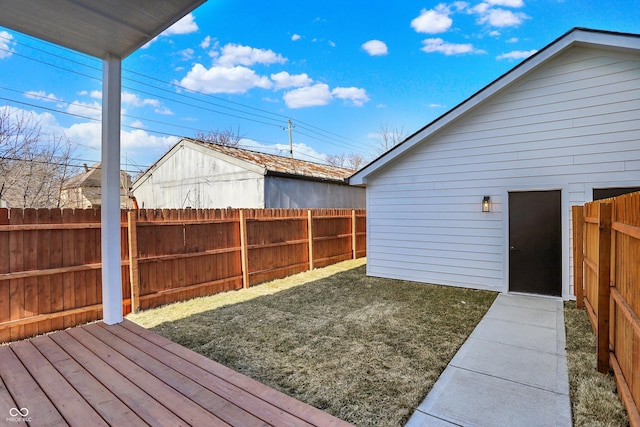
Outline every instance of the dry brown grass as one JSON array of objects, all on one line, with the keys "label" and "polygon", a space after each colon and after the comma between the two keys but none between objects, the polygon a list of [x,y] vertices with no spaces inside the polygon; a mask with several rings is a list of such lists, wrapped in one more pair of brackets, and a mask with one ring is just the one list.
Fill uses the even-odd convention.
[{"label": "dry brown grass", "polygon": [[[148,311],[129,318],[180,344],[338,417],[360,426],[402,426],[431,388],[449,361],[488,309],[495,298],[496,293],[386,279],[366,277],[363,263],[354,261],[284,279],[294,284],[274,293],[238,302],[238,297],[262,289],[280,289],[279,281],[245,290],[204,298]],[[327,277],[308,280],[306,275],[320,274]]]},{"label": "dry brown grass", "polygon": [[564,311],[567,336],[567,354],[570,389],[574,426],[628,426],[628,421],[625,409],[616,391],[615,381],[612,376],[599,373],[596,368],[597,343],[585,310],[577,310],[575,302],[566,302]]}]

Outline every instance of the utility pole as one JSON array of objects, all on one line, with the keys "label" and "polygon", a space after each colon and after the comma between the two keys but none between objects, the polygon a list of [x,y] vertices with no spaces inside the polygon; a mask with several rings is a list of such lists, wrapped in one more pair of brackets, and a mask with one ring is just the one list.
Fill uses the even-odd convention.
[{"label": "utility pole", "polygon": [[289,135],[289,156],[292,160],[293,158],[293,151],[292,134],[292,130],[294,126],[292,124],[291,119],[288,119],[288,128],[287,128]]}]

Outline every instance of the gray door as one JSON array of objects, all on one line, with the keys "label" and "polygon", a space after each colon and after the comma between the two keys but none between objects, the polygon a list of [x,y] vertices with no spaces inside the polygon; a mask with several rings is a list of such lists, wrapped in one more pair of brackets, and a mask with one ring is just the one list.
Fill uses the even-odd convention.
[{"label": "gray door", "polygon": [[561,191],[549,191],[509,192],[509,291],[559,296],[562,292]]},{"label": "gray door", "polygon": [[593,188],[593,200],[601,200],[606,198],[615,197],[626,194],[634,192],[640,191],[640,187],[618,187],[614,188]]}]

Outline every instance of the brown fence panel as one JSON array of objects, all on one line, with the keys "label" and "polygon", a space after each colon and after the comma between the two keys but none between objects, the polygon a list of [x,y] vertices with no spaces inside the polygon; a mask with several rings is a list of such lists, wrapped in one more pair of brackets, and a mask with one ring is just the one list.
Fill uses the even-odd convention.
[{"label": "brown fence panel", "polygon": [[256,210],[252,209],[245,211],[247,219],[247,239],[249,286],[281,278],[307,270],[309,266],[308,251],[307,218],[307,211],[300,209],[274,209]]},{"label": "brown fence panel", "polygon": [[[366,218],[364,210],[243,209],[242,215],[246,224],[245,247],[246,257],[243,270],[243,243],[241,237],[241,211],[237,209],[183,210],[136,210],[129,234],[129,217],[127,211],[121,211],[121,243],[123,310],[125,314],[132,310],[133,304],[142,309],[191,298],[242,288],[244,275],[248,286],[283,277],[318,266],[366,255]],[[0,342],[19,339],[95,320],[102,318],[100,210],[0,209]],[[137,301],[132,302],[132,295],[138,295]]]},{"label": "brown fence panel", "polygon": [[[634,193],[614,198],[584,204],[584,242],[580,242],[574,226],[574,245],[584,244],[584,271],[583,282],[585,295],[584,299],[586,308],[598,339],[598,371],[608,372],[609,368],[613,370],[618,390],[627,410],[631,426],[640,426],[640,413],[638,409],[640,401],[640,308],[640,193]],[[576,287],[582,284],[576,283]]]},{"label": "brown fence panel", "polygon": [[353,258],[352,251],[352,219],[351,210],[335,210],[321,216],[315,216],[313,224],[314,264],[315,267],[323,267],[341,261]]},{"label": "brown fence panel", "polygon": [[640,311],[640,192],[614,198],[613,203],[611,253],[611,307],[610,334],[611,362],[620,394],[627,408],[632,425],[640,425],[640,416],[638,409],[640,402],[640,319],[638,315]]}]

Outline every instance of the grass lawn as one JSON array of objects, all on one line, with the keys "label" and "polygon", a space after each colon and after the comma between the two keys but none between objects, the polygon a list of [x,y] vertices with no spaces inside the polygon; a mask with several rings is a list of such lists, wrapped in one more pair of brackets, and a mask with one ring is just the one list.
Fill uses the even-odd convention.
[{"label": "grass lawn", "polygon": [[489,308],[497,295],[491,292],[421,284],[404,281],[366,277],[363,259],[338,264],[247,289],[186,301],[128,316],[133,321],[193,350],[296,398],[359,426],[399,426],[404,424],[431,388],[450,360]]},{"label": "grass lawn", "polygon": [[577,310],[575,301],[566,302],[564,311],[567,336],[567,354],[570,388],[574,426],[628,426],[628,421],[626,411],[616,391],[616,386],[613,376],[598,373],[596,367],[597,343],[585,310]]}]

